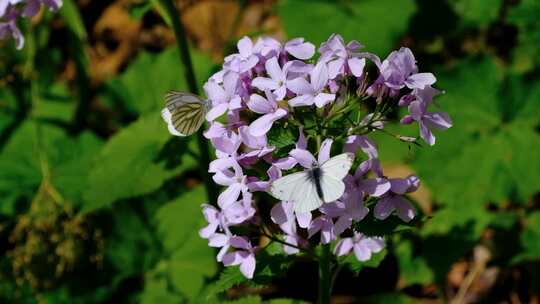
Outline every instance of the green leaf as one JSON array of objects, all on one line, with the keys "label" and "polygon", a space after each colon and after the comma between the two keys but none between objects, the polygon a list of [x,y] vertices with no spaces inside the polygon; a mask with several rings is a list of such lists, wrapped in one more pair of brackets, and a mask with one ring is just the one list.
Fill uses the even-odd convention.
[{"label": "green leaf", "polygon": [[27,121],[13,134],[0,157],[0,194],[4,198],[0,212],[7,214],[13,214],[16,200],[23,197],[27,199],[31,198],[43,179],[43,174],[47,173],[50,180],[62,197],[77,205],[81,199],[87,172],[90,166],[90,161],[101,146],[101,140],[89,133],[84,133],[75,138],[70,137],[61,129],[52,126],[31,121]]},{"label": "green leaf", "polygon": [[62,6],[59,12],[62,17],[70,30],[75,34],[80,41],[86,41],[87,35],[83,21],[77,6],[73,0],[63,0]]},{"label": "green leaf", "polygon": [[395,249],[395,256],[397,257],[399,266],[401,279],[406,285],[421,284],[427,284],[432,283],[434,279],[434,275],[424,258],[421,256],[413,256],[413,244],[409,241],[403,240],[398,243]]},{"label": "green leaf", "polygon": [[207,245],[207,240],[201,238],[198,234],[198,229],[202,227],[205,222],[200,209],[200,204],[207,202],[206,193],[203,186],[199,186],[160,208],[157,212],[155,218],[157,225],[158,233],[168,257],[164,262],[167,266],[167,273],[171,286],[189,299],[194,299],[198,294],[203,286],[205,280],[213,275],[217,269],[215,258],[214,250]]},{"label": "green leaf", "polygon": [[501,6],[503,1],[499,0],[451,0],[450,3],[453,7],[457,14],[461,16],[461,20],[465,23],[466,26],[487,27],[489,24],[497,19],[499,12]]},{"label": "green leaf", "polygon": [[[143,117],[114,135],[106,144],[94,160],[92,168],[88,173],[88,182],[84,196],[85,205],[82,210],[86,212],[109,206],[117,200],[147,194],[159,188],[165,180],[174,176],[186,169],[196,166],[198,162],[185,152],[181,165],[173,169],[168,169],[164,161],[158,161],[158,156],[170,136],[158,112],[153,112]],[[194,150],[196,143],[194,138],[189,138],[186,143]]]},{"label": "green leaf", "polygon": [[[104,97],[109,103],[113,103],[112,96],[120,99],[122,106],[133,112],[140,114],[146,114],[163,108],[164,104],[164,96],[167,91],[172,90],[188,90],[184,77],[183,67],[180,62],[179,54],[176,48],[170,48],[158,54],[144,52],[140,53],[134,61],[120,77],[114,79],[106,84],[110,94]],[[192,55],[193,63],[200,87],[204,83],[211,73],[212,64],[208,56],[192,51]]]},{"label": "green leaf", "polygon": [[237,267],[226,267],[221,273],[218,280],[209,285],[206,289],[204,293],[206,296],[205,301],[215,301],[216,297],[220,294],[235,286],[245,283],[249,280],[241,273]]},{"label": "green leaf", "polygon": [[[115,276],[112,282],[120,282],[123,278],[128,277],[151,270],[159,256],[159,248],[152,230],[154,228],[149,224],[147,219],[148,215],[139,209],[128,205],[117,204],[112,210],[110,222],[110,233],[108,233],[105,244],[105,257],[107,262],[113,267]],[[144,254],[136,254],[134,253],[144,252]]]},{"label": "green leaf", "polygon": [[286,32],[289,38],[303,37],[317,45],[326,40],[333,33],[341,34],[345,40],[357,40],[366,46],[366,50],[373,52],[381,56],[388,54],[399,38],[405,31],[410,18],[416,10],[415,2],[411,0],[394,1],[390,0],[342,1],[338,2],[326,1],[295,0],[280,1],[278,8],[278,13],[283,23]]},{"label": "green leaf", "polygon": [[288,147],[294,145],[298,137],[298,135],[292,129],[279,126],[274,127],[276,128],[271,128],[267,134],[269,146],[273,146],[277,149]]},{"label": "green leaf", "polygon": [[525,227],[523,231],[520,236],[521,245],[523,249],[521,253],[513,259],[512,263],[518,263],[526,261],[540,261],[540,212],[536,211],[528,215],[526,220]]},{"label": "green leaf", "polygon": [[[506,74],[490,60],[485,59],[477,62],[467,61],[440,76],[441,86],[448,92],[436,100],[449,112],[455,124],[452,128],[442,133],[435,146],[419,150],[413,164],[420,177],[433,191],[436,200],[443,206],[421,232],[425,235],[446,233],[453,228],[471,224],[474,237],[479,237],[481,232],[491,222],[491,216],[487,211],[485,206],[488,202],[499,203],[510,200],[519,203],[524,203],[534,194],[540,190],[540,185],[533,181],[540,178],[540,157],[533,147],[538,147],[540,138],[535,128],[538,122],[538,115],[533,114],[538,110],[538,95],[540,84],[511,74]],[[484,75],[482,81],[475,80],[473,75]]]},{"label": "green leaf", "polygon": [[181,295],[175,293],[170,291],[166,278],[160,277],[162,278],[154,278],[150,280],[146,280],[144,288],[139,298],[140,304],[152,304],[156,303],[163,304],[175,304],[182,303],[181,299],[182,299]]},{"label": "green leaf", "polygon": [[[437,86],[445,91],[446,93],[435,98],[436,102],[442,106],[444,111],[448,112],[453,121],[454,128],[469,132],[481,130],[487,130],[497,125],[500,121],[500,111],[498,99],[498,92],[502,78],[501,70],[497,67],[493,61],[489,59],[482,60],[472,60],[466,61],[453,69],[437,75],[438,79]],[[481,80],[477,77],[481,74]]]},{"label": "green leaf", "polygon": [[255,273],[252,280],[247,279],[240,271],[238,266],[230,267],[225,268],[220,275],[219,279],[207,287],[204,293],[206,296],[203,300],[210,303],[214,303],[219,295],[220,294],[233,287],[242,284],[248,284],[253,287],[259,287],[267,285],[277,278],[285,275],[293,260],[291,257],[283,254],[279,254],[277,250],[273,249],[269,251],[265,250],[257,253],[257,263]]}]

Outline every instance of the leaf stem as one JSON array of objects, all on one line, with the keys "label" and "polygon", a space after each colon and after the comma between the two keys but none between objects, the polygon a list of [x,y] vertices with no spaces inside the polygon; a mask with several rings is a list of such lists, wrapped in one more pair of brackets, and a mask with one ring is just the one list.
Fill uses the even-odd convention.
[{"label": "leaf stem", "polygon": [[[199,92],[196,79],[185,31],[180,19],[179,13],[173,0],[161,0],[163,7],[171,22],[171,25],[175,36],[178,49],[179,49],[180,59],[184,67],[184,75],[190,92],[199,95]],[[210,161],[210,153],[208,145],[208,141],[204,138],[202,129],[197,132],[197,137],[200,154],[200,170],[204,181],[208,199],[212,202],[216,202],[218,195],[218,190],[216,185],[212,182],[210,174],[207,171]]]}]

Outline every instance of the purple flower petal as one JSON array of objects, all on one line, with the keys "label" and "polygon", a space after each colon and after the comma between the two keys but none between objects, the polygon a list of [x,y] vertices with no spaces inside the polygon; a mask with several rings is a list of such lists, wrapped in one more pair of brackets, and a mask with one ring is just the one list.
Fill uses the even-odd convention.
[{"label": "purple flower petal", "polygon": [[296,160],[299,164],[305,168],[312,168],[314,164],[318,163],[317,162],[313,155],[309,151],[301,149],[293,149],[289,154],[296,159]]},{"label": "purple flower petal", "polygon": [[447,113],[439,112],[435,112],[431,113],[428,113],[423,116],[424,121],[429,124],[429,126],[439,129],[444,130],[449,128],[452,127],[452,122],[450,118]]},{"label": "purple flower petal", "polygon": [[328,82],[328,69],[325,63],[323,62],[319,62],[309,74],[310,74],[311,85],[314,91],[318,92],[322,91],[327,84]]},{"label": "purple flower petal", "polygon": [[266,134],[271,128],[273,123],[277,120],[281,119],[287,115],[287,111],[281,109],[277,109],[275,113],[271,113],[260,117],[253,122],[249,127],[249,132],[254,136],[262,136]]},{"label": "purple flower petal", "polygon": [[[297,246],[299,245],[299,242],[298,241],[300,237],[295,235],[285,235],[284,237],[284,241],[289,244]],[[283,248],[285,253],[290,255],[293,254],[299,253],[300,251],[299,249],[291,246],[286,245],[285,244]]]},{"label": "purple flower petal", "polygon": [[405,80],[405,84],[410,88],[413,89],[417,88],[418,89],[423,89],[427,86],[433,85],[436,81],[436,80],[435,76],[431,73],[418,73],[410,76]]},{"label": "purple flower petal", "polygon": [[309,227],[311,223],[312,216],[311,212],[299,213],[298,211],[296,214],[296,217],[298,224],[300,227],[305,229]]},{"label": "purple flower petal", "polygon": [[371,251],[360,243],[356,243],[353,248],[354,254],[358,261],[368,261],[371,257]]},{"label": "purple flower petal", "polygon": [[218,196],[218,205],[223,209],[227,208],[230,204],[234,203],[239,197],[242,190],[242,184],[238,183],[233,183],[224,191]]},{"label": "purple flower petal", "polygon": [[412,220],[415,216],[416,212],[414,208],[410,202],[405,198],[401,196],[396,197],[394,203],[396,209],[396,213],[400,219],[404,221],[404,222],[408,222]]},{"label": "purple flower petal", "polygon": [[374,214],[375,218],[382,220],[386,219],[392,212],[394,208],[392,201],[392,196],[385,196],[379,200],[374,209]]},{"label": "purple flower petal", "polygon": [[229,243],[229,238],[227,235],[220,233],[216,233],[209,238],[209,246],[212,247],[222,247]]},{"label": "purple flower petal", "polygon": [[333,141],[332,139],[328,138],[329,139],[325,139],[321,144],[321,145],[318,156],[318,163],[321,164],[327,161],[330,157],[330,152]]},{"label": "purple flower petal", "polygon": [[391,189],[393,193],[400,194],[404,194],[408,192],[408,190],[411,186],[410,179],[406,178],[394,178],[389,180],[391,185]]},{"label": "purple flower petal", "polygon": [[366,60],[363,58],[351,57],[353,58],[349,58],[347,63],[352,74],[357,77],[361,77],[363,75],[363,71],[366,63]]},{"label": "purple flower petal", "polygon": [[309,106],[313,105],[314,101],[314,96],[310,95],[300,95],[289,100],[288,103],[289,105],[293,107],[304,106]]},{"label": "purple flower petal", "polygon": [[228,105],[225,103],[220,103],[222,104],[218,104],[211,108],[206,115],[206,120],[210,122],[214,121],[217,118],[223,115],[228,109]]},{"label": "purple flower petal", "polygon": [[272,207],[270,215],[273,222],[279,225],[286,223],[291,219],[292,215],[292,208],[287,208],[288,206],[283,202],[276,204]]},{"label": "purple flower petal", "polygon": [[276,80],[270,78],[262,77],[257,77],[252,81],[251,85],[261,90],[267,90],[265,89],[273,90],[278,89],[280,85],[279,84]]},{"label": "purple flower petal", "polygon": [[248,279],[252,279],[255,271],[256,266],[256,262],[255,258],[253,254],[249,254],[249,255],[245,257],[240,266],[240,270],[243,275]]},{"label": "purple flower petal", "polygon": [[242,252],[244,251],[235,251],[226,254],[223,256],[222,261],[225,266],[234,266],[239,265],[243,262],[244,258],[242,255]]},{"label": "purple flower petal", "polygon": [[300,95],[308,94],[312,94],[313,93],[313,89],[310,84],[306,79],[302,78],[298,78],[294,79],[287,82],[287,88],[293,92]]},{"label": "purple flower petal", "polygon": [[339,59],[332,60],[328,62],[328,71],[329,79],[333,79],[344,72],[345,59],[341,58],[337,58]]},{"label": "purple flower petal", "polygon": [[421,121],[419,122],[420,130],[420,135],[425,142],[432,146],[435,144],[435,137],[431,131],[426,124]]},{"label": "purple flower petal", "polygon": [[257,94],[251,94],[250,99],[247,104],[250,110],[251,110],[256,113],[261,114],[266,114],[274,111],[275,110],[275,106],[274,104],[263,97]]},{"label": "purple flower petal", "polygon": [[277,57],[273,57],[269,59],[265,62],[266,71],[271,78],[276,81],[283,80],[285,79],[285,76],[278,62]]},{"label": "purple flower petal", "polygon": [[232,247],[239,249],[251,250],[252,248],[251,244],[248,241],[248,240],[243,237],[238,236],[234,236],[230,238],[229,242]]},{"label": "purple flower petal", "polygon": [[309,59],[314,55],[315,51],[315,46],[312,44],[308,42],[304,42],[304,38],[295,38],[297,39],[293,39],[286,43],[284,49],[290,54],[295,57],[299,59],[305,60]]},{"label": "purple flower petal", "polygon": [[253,44],[250,38],[246,36],[243,37],[243,38],[238,41],[237,46],[239,52],[242,57],[247,58],[252,55],[253,48]]},{"label": "purple flower petal", "polygon": [[335,94],[323,93],[318,93],[314,98],[314,102],[318,108],[321,108],[335,100]]},{"label": "purple flower petal", "polygon": [[359,184],[359,188],[362,192],[363,191],[371,196],[375,197],[379,197],[383,195],[389,191],[391,187],[391,184],[387,179],[383,178],[373,178],[375,179],[370,179],[362,180],[360,186]]},{"label": "purple flower petal", "polygon": [[355,153],[359,148],[366,154],[367,154],[370,159],[374,158],[378,158],[378,153],[376,145],[372,140],[365,136],[352,135],[352,136],[347,137],[344,148],[344,152],[348,152]]},{"label": "purple flower petal", "polygon": [[337,256],[341,256],[346,255],[350,253],[353,247],[353,243],[352,238],[344,238],[340,241],[339,241],[334,250],[334,254]]}]

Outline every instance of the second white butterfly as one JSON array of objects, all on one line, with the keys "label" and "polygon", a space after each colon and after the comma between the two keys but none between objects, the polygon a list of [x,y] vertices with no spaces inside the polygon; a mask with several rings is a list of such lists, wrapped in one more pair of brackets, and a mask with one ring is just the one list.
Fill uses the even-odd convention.
[{"label": "second white butterfly", "polygon": [[306,170],[281,177],[273,182],[271,186],[270,192],[274,197],[283,201],[292,201],[296,212],[302,213],[309,212],[318,208],[324,203],[332,202],[340,198],[343,194],[345,190],[345,185],[342,180],[346,176],[352,165],[354,158],[354,154],[350,153],[343,153],[329,159],[322,164]]}]

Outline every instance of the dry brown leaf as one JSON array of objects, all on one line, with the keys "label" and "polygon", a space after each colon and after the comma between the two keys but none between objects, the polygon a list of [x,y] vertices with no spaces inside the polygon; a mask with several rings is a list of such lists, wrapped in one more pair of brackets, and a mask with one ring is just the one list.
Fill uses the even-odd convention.
[{"label": "dry brown leaf", "polygon": [[194,3],[183,3],[182,21],[189,35],[194,41],[198,48],[211,54],[216,61],[222,60],[226,45],[239,37],[256,33],[262,33],[279,39],[284,37],[279,21],[276,16],[272,15],[272,7],[275,1],[255,1],[248,3],[245,7],[241,8],[238,1],[230,0],[209,0],[205,1],[198,1]]},{"label": "dry brown leaf", "polygon": [[[138,40],[142,26],[141,21],[131,18],[128,11],[128,1],[117,1],[107,7],[94,26],[93,33],[96,38],[96,43],[90,53],[92,79],[98,83],[116,74],[121,67],[132,54],[136,51],[138,44]],[[112,48],[109,44],[113,44]]]}]

